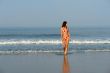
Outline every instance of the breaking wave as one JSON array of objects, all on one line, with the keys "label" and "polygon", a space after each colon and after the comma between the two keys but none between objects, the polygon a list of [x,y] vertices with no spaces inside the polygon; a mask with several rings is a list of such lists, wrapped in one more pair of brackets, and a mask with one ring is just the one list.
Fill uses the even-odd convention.
[{"label": "breaking wave", "polygon": [[[10,50],[12,51],[0,51],[0,55],[14,54],[32,54],[45,53],[55,53],[53,54],[57,53],[55,54],[59,53],[60,55],[60,53],[63,54],[63,50],[46,50],[48,51],[42,50],[26,50],[22,51],[18,50],[19,51],[14,51]],[[100,50],[72,50],[67,52],[71,54],[77,52],[75,53],[80,52],[86,52],[84,53],[89,52],[110,52],[110,49],[104,49]]]},{"label": "breaking wave", "polygon": [[[61,44],[61,40],[6,40],[4,41],[0,41],[0,45],[10,45],[23,44]],[[72,40],[71,39],[70,44],[110,44],[110,40]]]}]

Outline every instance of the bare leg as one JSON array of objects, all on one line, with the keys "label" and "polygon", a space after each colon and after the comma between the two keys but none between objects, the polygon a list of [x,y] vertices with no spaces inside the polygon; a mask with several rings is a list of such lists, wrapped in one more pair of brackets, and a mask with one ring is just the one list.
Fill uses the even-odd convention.
[{"label": "bare leg", "polygon": [[62,43],[64,52],[65,52],[66,46],[66,41],[64,40],[62,40]]},{"label": "bare leg", "polygon": [[66,56],[68,49],[69,40],[67,40],[65,45],[65,49],[64,53]]},{"label": "bare leg", "polygon": [[63,43],[64,55],[66,52],[66,41],[64,39]]},{"label": "bare leg", "polygon": [[67,45],[66,43],[65,50],[64,54],[66,55],[67,53],[68,47],[67,49]]},{"label": "bare leg", "polygon": [[65,45],[65,49],[64,53],[66,56],[67,53],[67,48],[68,50],[67,46],[67,42]]},{"label": "bare leg", "polygon": [[66,47],[66,41],[65,43],[64,49],[64,53],[65,55]]}]

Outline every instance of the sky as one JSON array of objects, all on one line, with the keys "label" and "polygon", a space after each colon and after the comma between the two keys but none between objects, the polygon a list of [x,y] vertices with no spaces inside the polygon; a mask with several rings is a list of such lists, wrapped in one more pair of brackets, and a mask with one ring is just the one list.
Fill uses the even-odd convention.
[{"label": "sky", "polygon": [[57,27],[61,26],[62,22],[66,20],[68,22],[68,26],[73,27],[110,27],[110,0],[0,0],[0,27]]}]

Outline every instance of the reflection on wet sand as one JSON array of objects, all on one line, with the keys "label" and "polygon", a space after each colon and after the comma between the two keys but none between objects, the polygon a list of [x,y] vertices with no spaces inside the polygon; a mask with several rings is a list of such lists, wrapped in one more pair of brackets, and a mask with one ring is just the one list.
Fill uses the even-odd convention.
[{"label": "reflection on wet sand", "polygon": [[68,56],[66,55],[64,55],[64,59],[63,66],[63,73],[70,73],[70,68],[68,60]]}]

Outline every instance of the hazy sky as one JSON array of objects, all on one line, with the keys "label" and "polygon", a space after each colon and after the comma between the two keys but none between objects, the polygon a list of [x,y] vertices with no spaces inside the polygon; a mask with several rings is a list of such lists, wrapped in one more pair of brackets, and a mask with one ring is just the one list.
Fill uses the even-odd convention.
[{"label": "hazy sky", "polygon": [[110,27],[110,0],[0,0],[0,27],[57,27],[61,26],[62,21],[66,20],[68,21],[68,25],[74,27],[101,27],[105,26],[106,27]]}]

